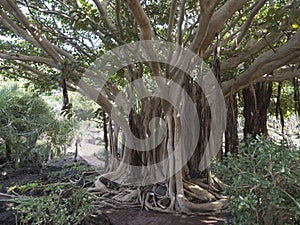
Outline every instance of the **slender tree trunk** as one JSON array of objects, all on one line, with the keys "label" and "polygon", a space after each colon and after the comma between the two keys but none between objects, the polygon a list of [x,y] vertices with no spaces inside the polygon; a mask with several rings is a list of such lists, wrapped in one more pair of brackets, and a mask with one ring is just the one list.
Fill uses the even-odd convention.
[{"label": "slender tree trunk", "polygon": [[237,155],[238,139],[237,125],[237,121],[238,115],[237,116],[238,111],[237,107],[237,103],[236,94],[232,95],[226,99],[227,109],[227,125],[225,133],[225,155],[229,155],[227,154],[230,153],[233,155]]},{"label": "slender tree trunk", "polygon": [[76,138],[75,143],[75,151],[74,158],[74,162],[77,162],[78,152],[78,138]]},{"label": "slender tree trunk", "polygon": [[280,118],[281,128],[282,135],[284,132],[284,117],[281,105],[281,96],[282,84],[280,81],[278,84],[278,87],[276,99],[276,119]]},{"label": "slender tree trunk", "polygon": [[104,154],[105,160],[105,168],[109,167],[108,166],[109,161],[108,156],[108,140],[107,123],[107,118],[105,113],[103,109],[102,110],[102,114],[103,130],[103,138],[105,146]]},{"label": "slender tree trunk", "polygon": [[297,77],[293,79],[294,91],[294,98],[295,110],[295,114],[298,115],[299,119],[300,117],[300,101],[299,86],[299,78]]},{"label": "slender tree trunk", "polygon": [[10,139],[8,137],[5,141],[6,153],[6,158],[7,162],[11,162],[12,160],[12,155],[11,157],[12,151],[12,144]]},{"label": "slender tree trunk", "polygon": [[110,144],[111,157],[109,171],[115,171],[117,168],[119,164],[118,157],[118,142],[119,132],[119,128],[117,124],[114,124],[114,127],[112,121],[110,118],[109,122],[109,126]]},{"label": "slender tree trunk", "polygon": [[15,149],[15,169],[18,170],[19,170],[20,166],[20,150],[18,145]]}]

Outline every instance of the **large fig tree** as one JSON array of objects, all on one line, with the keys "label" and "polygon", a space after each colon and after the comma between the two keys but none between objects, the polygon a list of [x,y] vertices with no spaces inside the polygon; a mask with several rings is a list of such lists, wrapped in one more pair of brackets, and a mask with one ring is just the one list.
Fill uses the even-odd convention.
[{"label": "large fig tree", "polygon": [[[290,79],[299,75],[300,38],[299,23],[299,1],[236,0],[202,0],[196,1],[188,0],[146,1],[130,0],[53,0],[0,0],[0,9],[1,39],[0,43],[1,73],[8,77],[29,79],[39,90],[46,91],[61,85],[63,91],[65,110],[69,107],[67,90],[79,90],[95,100],[110,117],[108,128],[111,156],[108,172],[95,181],[95,189],[100,199],[110,204],[132,205],[135,200],[145,208],[170,212],[175,210],[179,212],[220,210],[226,202],[218,192],[222,185],[211,173],[209,167],[211,158],[217,155],[221,147],[222,134],[225,127],[226,102],[229,110],[228,119],[230,126],[226,131],[226,152],[235,148],[237,140],[236,129],[236,93],[240,90],[249,87],[248,96],[255,93],[255,83]],[[106,198],[107,186],[119,191],[111,193],[110,199]]]}]

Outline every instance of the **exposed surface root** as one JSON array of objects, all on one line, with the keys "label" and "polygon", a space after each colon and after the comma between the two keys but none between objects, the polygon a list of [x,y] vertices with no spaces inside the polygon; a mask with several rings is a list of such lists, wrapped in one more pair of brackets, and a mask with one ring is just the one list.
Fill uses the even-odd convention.
[{"label": "exposed surface root", "polygon": [[114,182],[107,179],[102,176],[98,178],[94,185],[90,190],[95,196],[97,200],[96,204],[101,207],[111,207],[115,208],[120,207],[129,208],[127,207],[136,208],[140,208],[146,210],[150,210],[168,213],[180,212],[183,213],[193,213],[198,214],[210,212],[220,212],[228,207],[226,197],[221,195],[220,188],[222,184],[221,181],[214,179],[214,184],[209,185],[200,180],[183,180],[182,185],[183,195],[181,191],[177,193],[175,189],[169,187],[170,182],[161,183],[147,186],[121,186]]}]

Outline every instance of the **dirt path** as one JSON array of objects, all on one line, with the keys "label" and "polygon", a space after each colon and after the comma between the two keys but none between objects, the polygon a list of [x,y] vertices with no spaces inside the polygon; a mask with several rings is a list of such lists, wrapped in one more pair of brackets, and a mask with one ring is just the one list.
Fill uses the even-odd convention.
[{"label": "dirt path", "polygon": [[[104,169],[105,164],[104,157],[104,152],[105,150],[102,138],[103,136],[101,129],[97,128],[96,127],[97,124],[95,122],[87,121],[81,125],[79,133],[77,138],[78,140],[78,155],[88,163],[89,165]],[[75,151],[75,143],[73,143],[73,145],[66,151],[69,153],[74,153]]]}]

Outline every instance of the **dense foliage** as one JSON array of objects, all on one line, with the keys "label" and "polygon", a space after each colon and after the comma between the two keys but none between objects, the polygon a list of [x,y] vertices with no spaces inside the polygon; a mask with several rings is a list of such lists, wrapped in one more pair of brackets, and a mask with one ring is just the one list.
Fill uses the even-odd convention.
[{"label": "dense foliage", "polygon": [[47,160],[50,155],[54,155],[61,152],[61,148],[69,142],[72,135],[72,125],[67,121],[58,119],[45,101],[41,98],[29,92],[25,92],[14,83],[7,83],[0,88],[0,137],[2,148],[6,150],[6,156],[7,160],[15,162],[18,167],[19,161],[23,162],[27,160],[31,160],[37,163],[41,163],[42,160]]},{"label": "dense foliage", "polygon": [[278,143],[264,137],[259,137],[256,139],[249,138],[240,145],[240,151],[238,157],[229,156],[222,162],[215,163],[214,167],[217,174],[228,185],[225,189],[225,194],[229,196],[229,207],[233,216],[233,224],[247,224],[251,225],[256,224],[298,224],[300,220],[300,153],[298,148],[290,145],[285,141]]}]

